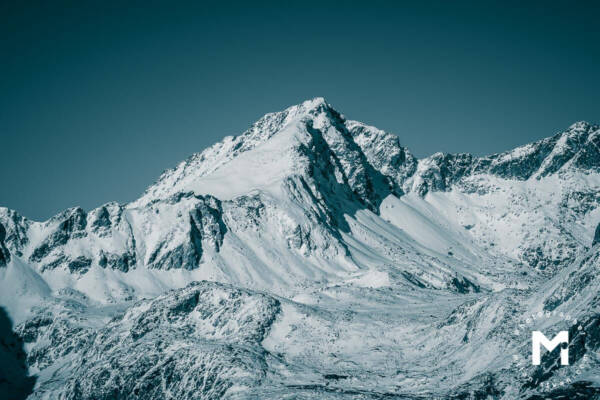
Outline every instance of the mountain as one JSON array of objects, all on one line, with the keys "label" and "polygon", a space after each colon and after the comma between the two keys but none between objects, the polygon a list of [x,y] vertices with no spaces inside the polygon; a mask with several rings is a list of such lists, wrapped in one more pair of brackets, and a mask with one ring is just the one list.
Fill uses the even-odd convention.
[{"label": "mountain", "polygon": [[[439,153],[419,160],[400,144],[399,137],[345,117],[319,97],[279,112],[267,114],[239,136],[229,137],[163,173],[138,200],[127,204],[109,203],[88,212],[73,207],[44,222],[32,221],[12,210],[0,208],[0,302],[15,323],[14,333],[25,343],[29,372],[37,378],[30,399],[194,398],[392,398],[521,399],[599,396],[600,299],[598,230],[600,219],[600,127],[579,121],[560,134],[502,153],[484,157]],[[530,339],[520,320],[540,314],[545,328],[571,330],[573,368],[559,368],[553,353],[543,357],[541,367],[516,365],[513,356],[526,352]]]}]

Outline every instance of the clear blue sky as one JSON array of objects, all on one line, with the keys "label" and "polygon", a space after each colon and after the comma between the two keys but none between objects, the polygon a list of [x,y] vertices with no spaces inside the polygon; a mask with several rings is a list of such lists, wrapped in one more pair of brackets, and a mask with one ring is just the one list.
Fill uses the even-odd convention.
[{"label": "clear blue sky", "polygon": [[226,136],[240,133],[263,114],[321,95],[349,118],[360,120],[398,134],[403,144],[420,157],[439,151],[482,154],[498,152],[550,135],[581,119],[600,123],[600,31],[598,2],[486,2],[347,2],[301,1],[289,6],[281,2],[215,3],[166,1],[4,1],[0,6],[0,206],[7,206],[39,221],[77,204],[88,210],[110,200],[125,202],[135,199],[164,170]]}]

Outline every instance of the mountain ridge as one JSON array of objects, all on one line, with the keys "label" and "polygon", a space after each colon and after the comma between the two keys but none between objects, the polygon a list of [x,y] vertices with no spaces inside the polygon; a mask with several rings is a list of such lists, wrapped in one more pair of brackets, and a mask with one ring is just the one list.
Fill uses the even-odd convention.
[{"label": "mountain ridge", "polygon": [[[218,155],[229,150],[233,151],[232,158],[244,152],[252,150],[257,144],[269,139],[281,130],[282,125],[277,125],[276,121],[284,125],[295,118],[325,110],[335,115],[348,125],[348,129],[352,134],[363,152],[373,153],[369,161],[379,165],[376,169],[388,169],[389,173],[384,175],[399,173],[394,169],[403,169],[407,170],[398,181],[414,180],[418,165],[432,163],[437,169],[444,170],[442,180],[454,183],[465,168],[464,163],[473,164],[470,173],[490,172],[485,169],[494,161],[513,158],[518,153],[525,155],[535,147],[552,144],[545,154],[549,155],[560,140],[573,136],[577,136],[578,145],[587,144],[592,145],[591,154],[578,154],[579,149],[573,153],[567,145],[566,151],[572,155],[563,162],[541,171],[531,171],[515,177],[521,179],[538,178],[546,176],[557,171],[574,157],[579,156],[578,165],[597,171],[599,167],[592,162],[598,155],[600,144],[600,126],[586,121],[575,122],[565,130],[554,135],[506,151],[483,156],[475,156],[469,153],[451,153],[437,152],[429,156],[419,159],[412,155],[408,149],[400,145],[400,137],[358,121],[347,120],[322,97],[316,97],[297,105],[291,106],[282,111],[267,113],[242,134],[235,136],[229,136],[200,152],[194,153],[175,167],[166,169],[153,184],[149,186],[139,199],[121,205],[140,202],[158,183],[176,173],[182,168],[186,170],[195,167],[201,167],[201,176],[214,171],[231,159],[226,157],[225,161],[216,160],[216,165],[202,166],[208,157],[214,153]],[[381,151],[390,151],[393,153],[382,157],[374,151],[373,146],[365,145],[368,140],[386,143],[384,147],[376,150]],[[448,184],[430,185],[437,190],[443,190]],[[116,202],[101,204],[98,208],[110,205]],[[248,143],[241,139],[253,139]],[[547,159],[543,158],[539,163],[541,165]],[[50,218],[57,218],[62,212]],[[75,206],[66,210],[81,207]],[[590,165],[585,163],[591,159]]]},{"label": "mountain ridge", "polygon": [[[329,398],[482,398],[525,399],[561,393],[539,385],[569,379],[567,394],[598,393],[597,359],[585,369],[583,355],[593,355],[600,342],[597,266],[600,213],[600,129],[588,123],[576,123],[560,134],[505,152],[482,157],[437,153],[421,160],[414,157],[397,136],[345,117],[319,97],[279,112],[267,114],[240,136],[227,138],[165,172],[140,198],[127,204],[108,203],[89,211],[74,206],[43,222],[32,221],[7,208],[0,208],[0,304],[16,322],[16,331],[27,345],[29,370],[39,376],[32,398],[107,399],[116,397],[159,399],[176,392],[182,398]],[[528,338],[515,338],[510,327],[521,315],[561,312],[583,321],[591,339],[577,336],[577,365],[588,373],[581,377],[551,365],[551,354],[544,358],[545,371],[514,365],[510,355],[523,349]],[[551,327],[565,323],[554,315]],[[141,352],[141,359],[124,356]]]},{"label": "mountain ridge", "polygon": [[[177,266],[187,269],[196,269],[206,250],[218,254],[227,228],[223,218],[223,204],[252,205],[245,213],[263,211],[266,202],[284,202],[286,209],[282,215],[297,207],[312,226],[322,225],[324,237],[333,238],[338,254],[350,254],[339,232],[351,232],[344,214],[352,214],[364,207],[379,215],[382,201],[391,194],[400,197],[414,192],[422,197],[434,192],[449,192],[455,187],[468,194],[489,190],[486,176],[519,181],[537,180],[576,173],[599,172],[600,129],[584,121],[575,123],[566,131],[506,152],[478,158],[469,154],[437,154],[418,160],[402,144],[397,136],[359,122],[346,119],[322,98],[315,98],[278,112],[266,114],[241,135],[228,138],[190,157],[175,168],[168,170],[136,201],[124,204],[108,203],[87,213],[79,207],[68,209],[42,223],[33,222],[8,209],[0,209],[0,224],[6,233],[3,241],[9,251],[21,256],[25,247],[30,246],[28,261],[40,264],[41,271],[65,266],[70,272],[86,272],[94,264],[126,272],[144,266],[160,265],[159,269],[170,269]],[[185,204],[173,221],[180,219],[188,234],[170,232],[166,238],[178,237],[179,245],[172,249],[164,240],[148,244],[155,235],[135,227],[134,219],[141,218],[158,226],[173,224],[158,215],[161,209],[173,213],[178,203]],[[89,236],[88,231],[105,242],[95,254],[52,255],[53,249]],[[306,229],[300,224],[293,242],[306,249],[312,247]],[[581,192],[588,201],[597,202],[589,192]],[[33,245],[28,236],[35,237],[46,236]],[[536,254],[522,256],[534,260]]]}]

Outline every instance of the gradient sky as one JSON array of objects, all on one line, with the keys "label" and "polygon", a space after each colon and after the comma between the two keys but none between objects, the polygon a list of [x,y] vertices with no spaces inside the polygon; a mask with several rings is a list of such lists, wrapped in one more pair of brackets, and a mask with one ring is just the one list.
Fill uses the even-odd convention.
[{"label": "gradient sky", "polygon": [[578,120],[600,123],[600,2],[484,2],[393,2],[336,3],[301,1],[289,6],[261,2],[225,3],[158,1],[50,1],[3,1],[0,8],[0,204],[40,221],[76,204],[88,210],[108,201],[126,202],[137,198],[162,172],[227,135],[240,133],[263,114],[321,95],[346,116],[398,134],[402,143],[421,158],[437,151],[483,154],[498,152],[556,133]]}]

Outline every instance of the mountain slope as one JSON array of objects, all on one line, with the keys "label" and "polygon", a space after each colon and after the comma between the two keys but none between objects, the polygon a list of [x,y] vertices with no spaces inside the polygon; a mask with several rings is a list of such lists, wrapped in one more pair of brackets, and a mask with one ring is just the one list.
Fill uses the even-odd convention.
[{"label": "mountain slope", "polygon": [[[482,398],[523,398],[547,391],[541,386],[564,372],[551,368],[549,374],[527,369],[536,384],[516,376],[509,353],[521,349],[527,339],[514,341],[507,326],[530,312],[561,310],[589,323],[591,336],[599,306],[593,270],[597,265],[597,244],[593,245],[600,216],[600,128],[578,122],[562,133],[505,153],[481,157],[437,153],[420,161],[401,145],[397,136],[345,118],[320,97],[276,113],[267,114],[240,136],[229,137],[167,171],[137,200],[128,204],[109,203],[88,212],[74,207],[44,222],[33,221],[0,207],[0,305],[8,310],[29,348],[28,358],[31,371],[40,375],[32,398],[165,398],[253,398],[317,397]],[[590,374],[565,390],[592,391],[600,379]],[[593,340],[578,346],[591,354],[596,348]],[[248,317],[249,326],[231,326],[232,321]],[[254,309],[248,316],[238,315],[239,307]],[[136,333],[143,320],[147,328],[141,336]],[[127,354],[146,354],[139,358],[122,358]]]}]

